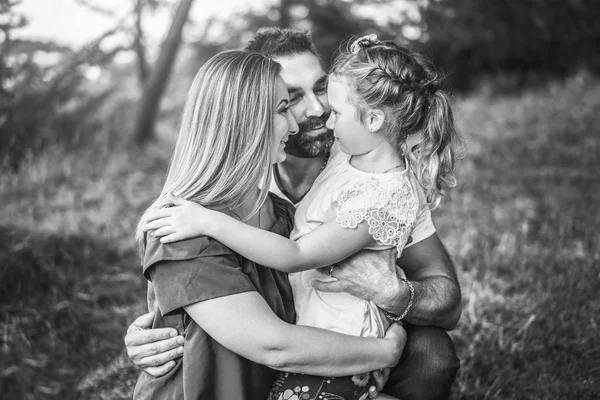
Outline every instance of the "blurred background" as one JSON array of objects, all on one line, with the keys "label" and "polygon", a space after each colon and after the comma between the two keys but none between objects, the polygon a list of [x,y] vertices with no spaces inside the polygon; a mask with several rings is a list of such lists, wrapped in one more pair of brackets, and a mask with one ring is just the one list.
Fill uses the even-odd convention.
[{"label": "blurred background", "polygon": [[261,25],[310,29],[324,60],[328,63],[341,43],[352,35],[372,33],[420,48],[448,77],[461,129],[468,140],[467,158],[458,167],[458,185],[432,214],[440,235],[455,260],[463,292],[463,314],[458,328],[452,332],[462,364],[453,392],[453,399],[600,399],[600,316],[600,79],[600,2],[592,0],[278,0],[219,0],[0,0],[0,396],[4,399],[129,399],[138,373],[125,356],[122,338],[130,321],[145,310],[145,290],[132,233],[141,214],[159,192],[174,141],[179,114],[194,73],[210,56],[224,49],[240,48]]}]

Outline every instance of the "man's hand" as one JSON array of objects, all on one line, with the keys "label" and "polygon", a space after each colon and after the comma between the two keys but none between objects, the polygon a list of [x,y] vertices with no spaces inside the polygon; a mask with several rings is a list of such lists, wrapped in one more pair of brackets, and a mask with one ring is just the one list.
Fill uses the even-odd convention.
[{"label": "man's hand", "polygon": [[[325,292],[345,292],[362,299],[374,302],[379,305],[388,303],[390,298],[396,298],[401,291],[408,289],[400,284],[400,271],[396,266],[396,253],[394,249],[377,251],[363,250],[341,262],[337,263],[331,274],[336,280],[329,280],[323,281],[315,280],[312,284],[317,290]],[[318,270],[328,275],[330,267]]]},{"label": "man's hand", "polygon": [[[404,319],[413,325],[426,326],[435,326],[448,330],[454,329],[460,317],[461,309],[461,300],[460,287],[453,262],[436,233],[404,249],[398,263],[414,287],[415,293],[412,306]],[[401,315],[406,308],[410,298],[410,287],[401,280],[400,269],[396,267],[395,251],[372,251],[364,250],[339,263],[332,271],[332,276],[337,280],[313,281],[312,285],[318,290],[326,292],[345,292],[362,299],[372,301],[381,308],[395,315]],[[323,274],[328,274],[330,267],[319,269]]]},{"label": "man's hand", "polygon": [[129,326],[124,340],[127,350],[127,354],[134,364],[149,374],[157,377],[167,374],[175,365],[174,360],[180,357],[183,353],[184,338],[178,335],[177,329],[169,328],[164,328],[150,329],[154,318],[154,313],[150,312],[139,317]]}]

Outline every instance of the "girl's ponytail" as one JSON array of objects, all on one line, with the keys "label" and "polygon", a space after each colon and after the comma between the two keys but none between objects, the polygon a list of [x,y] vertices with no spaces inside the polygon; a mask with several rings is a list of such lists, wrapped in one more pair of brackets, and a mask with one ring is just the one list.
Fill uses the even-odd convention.
[{"label": "girl's ponytail", "polygon": [[433,209],[437,207],[447,187],[454,187],[456,183],[454,172],[455,163],[457,156],[457,152],[462,146],[462,140],[455,126],[453,111],[447,93],[435,88],[425,88],[427,99],[427,103],[421,130],[409,136],[406,142],[406,155],[417,180],[424,190],[427,201]]}]

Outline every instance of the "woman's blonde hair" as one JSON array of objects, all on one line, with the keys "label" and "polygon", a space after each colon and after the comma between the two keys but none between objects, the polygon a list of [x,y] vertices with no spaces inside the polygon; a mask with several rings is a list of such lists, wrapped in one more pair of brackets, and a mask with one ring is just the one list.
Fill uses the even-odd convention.
[{"label": "woman's blonde hair", "polygon": [[454,168],[458,149],[462,140],[455,126],[452,108],[447,94],[441,90],[442,77],[424,56],[414,51],[398,45],[392,41],[381,41],[367,37],[355,40],[348,50],[342,50],[334,62],[331,71],[331,79],[341,78],[350,88],[349,102],[354,105],[357,111],[357,117],[362,123],[367,109],[380,109],[385,113],[383,133],[394,147],[405,156],[417,180],[424,190],[427,201],[433,209],[437,206],[445,192],[445,187],[455,186]]},{"label": "woman's blonde hair", "polygon": [[168,193],[216,210],[227,211],[241,206],[252,192],[260,187],[259,198],[250,216],[258,211],[268,194],[268,184],[271,178],[271,143],[273,135],[273,116],[276,81],[281,68],[279,64],[260,54],[236,50],[218,53],[203,65],[194,78],[182,115],[175,147],[161,194],[145,212],[136,230],[136,237],[142,257],[145,249],[145,238],[140,228],[147,212],[169,206]]}]

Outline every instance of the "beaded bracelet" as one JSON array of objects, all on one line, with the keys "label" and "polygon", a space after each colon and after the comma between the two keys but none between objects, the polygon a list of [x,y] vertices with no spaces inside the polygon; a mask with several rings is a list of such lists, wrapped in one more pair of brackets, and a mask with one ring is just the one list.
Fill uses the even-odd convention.
[{"label": "beaded bracelet", "polygon": [[403,282],[405,282],[408,286],[410,291],[410,295],[408,303],[403,313],[399,316],[397,316],[383,309],[382,310],[385,316],[390,320],[396,322],[400,322],[405,318],[409,311],[412,305],[414,300],[415,292],[414,287],[411,282],[403,278],[401,278]]}]

